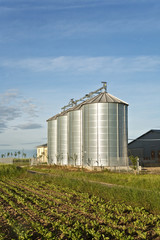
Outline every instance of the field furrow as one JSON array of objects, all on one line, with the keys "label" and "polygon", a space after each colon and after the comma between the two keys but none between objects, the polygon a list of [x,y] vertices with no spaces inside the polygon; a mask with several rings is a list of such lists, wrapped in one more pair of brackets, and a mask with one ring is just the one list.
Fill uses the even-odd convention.
[{"label": "field furrow", "polygon": [[160,216],[151,214],[142,208],[132,207],[123,203],[118,203],[116,204],[87,193],[81,193],[69,188],[57,185],[50,180],[42,180],[31,177],[27,176],[20,178],[3,178],[0,182],[0,229],[3,230],[0,236],[0,240],[5,239],[58,239],[110,239],[158,239],[160,236]]}]

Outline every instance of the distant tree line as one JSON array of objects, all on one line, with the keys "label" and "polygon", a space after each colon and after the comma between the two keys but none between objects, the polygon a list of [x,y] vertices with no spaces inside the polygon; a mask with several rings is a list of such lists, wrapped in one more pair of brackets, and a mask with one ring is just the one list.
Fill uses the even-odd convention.
[{"label": "distant tree line", "polygon": [[21,157],[22,158],[26,158],[27,154],[23,152],[19,151],[15,152],[14,153],[12,152],[3,153],[1,154],[1,158],[5,158],[8,157],[6,158],[11,157],[17,157],[17,155],[19,159]]}]

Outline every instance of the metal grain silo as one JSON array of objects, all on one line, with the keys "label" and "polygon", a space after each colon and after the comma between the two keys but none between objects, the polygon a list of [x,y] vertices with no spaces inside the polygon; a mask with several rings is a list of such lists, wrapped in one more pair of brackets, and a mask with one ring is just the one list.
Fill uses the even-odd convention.
[{"label": "metal grain silo", "polygon": [[72,109],[72,110],[68,112],[67,117],[68,115],[68,163],[69,165],[73,165],[80,166],[81,164],[82,154],[82,129],[81,110],[81,104],[79,104],[79,105],[73,108]]},{"label": "metal grain silo", "polygon": [[57,164],[60,165],[67,165],[68,163],[68,153],[67,144],[68,140],[67,133],[67,115],[65,113],[63,113],[59,115],[57,118]]},{"label": "metal grain silo", "polygon": [[[72,98],[69,104],[63,107],[63,112],[48,120],[48,148],[49,162],[61,165],[68,165],[101,166],[127,166],[128,162],[127,150],[128,140],[128,104],[106,92],[106,83],[103,81],[103,87],[93,92],[91,92],[83,97],[74,101]],[[78,101],[82,104],[77,105]],[[100,94],[99,92],[103,90]]]},{"label": "metal grain silo", "polygon": [[127,142],[128,138],[127,134],[127,124],[128,120],[127,115],[127,106],[128,104],[106,92],[103,92],[87,101],[82,107],[82,137],[83,135],[82,145],[83,165],[88,166],[127,166]]},{"label": "metal grain silo", "polygon": [[57,154],[57,115],[47,120],[48,124],[48,145],[47,143],[48,149],[48,163],[51,164],[57,164],[57,156],[56,158]]}]

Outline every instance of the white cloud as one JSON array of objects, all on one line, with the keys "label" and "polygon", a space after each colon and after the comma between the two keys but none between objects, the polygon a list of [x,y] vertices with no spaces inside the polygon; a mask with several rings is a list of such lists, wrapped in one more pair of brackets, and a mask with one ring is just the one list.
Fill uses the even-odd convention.
[{"label": "white cloud", "polygon": [[[4,42],[12,40],[21,39],[46,39],[50,38],[55,39],[61,39],[65,37],[86,37],[86,35],[94,34],[109,35],[107,34],[138,32],[138,33],[147,32],[147,33],[156,32],[160,30],[159,17],[159,4],[156,5],[156,0],[148,0],[149,3],[155,3],[155,4],[146,10],[145,9],[146,3],[142,0],[134,0],[130,1],[126,0],[101,0],[103,1],[93,0],[70,1],[68,0],[65,4],[65,1],[39,1],[39,4],[35,3],[35,1],[19,1],[16,3],[12,1],[6,1],[6,5],[4,4],[0,8],[0,13],[8,12],[13,11],[13,19],[9,24],[5,26],[2,20],[2,36],[0,39],[0,41]],[[79,19],[79,15],[75,16],[74,15],[74,19],[69,17],[59,18],[57,14],[60,9],[61,10],[68,10],[75,7],[75,11],[78,11],[78,8],[86,8],[99,7],[103,8],[103,5],[107,5],[106,10],[106,16],[101,18],[100,16],[93,17],[91,18],[89,13],[88,16],[84,14],[84,18]],[[44,12],[44,19],[43,23],[40,19],[33,23],[31,17],[26,20],[21,19],[17,20],[17,15],[16,11],[24,12],[24,16],[28,16],[28,12],[34,16],[34,11],[38,17],[38,11],[41,17],[41,12]],[[109,9],[108,5],[127,5],[124,7],[128,7],[133,5],[133,3],[140,4],[142,11],[140,9],[136,11],[131,6],[129,11],[124,13],[122,8],[114,8],[113,6]],[[55,11],[56,14],[50,14]],[[133,13],[129,13],[133,9]]]},{"label": "white cloud", "polygon": [[[111,5],[121,5],[126,4],[141,3],[145,3],[145,0],[129,0],[131,1],[125,0],[120,0],[122,1],[116,0],[100,0],[102,1],[96,0],[78,0],[80,1],[74,0],[67,0],[66,2],[63,0],[55,0],[49,1],[51,0],[47,0],[44,2],[43,0],[39,0],[38,4],[34,2],[36,1],[34,0],[28,0],[27,2],[24,0],[14,0],[14,4],[13,5],[13,0],[0,0],[0,3],[3,3],[3,5],[2,9],[19,9],[24,8],[28,9],[32,8],[37,9],[48,9],[48,7],[49,7],[56,10],[61,9],[76,8],[80,8],[90,6],[88,7],[92,6]],[[157,3],[157,0],[147,0],[148,3]]]},{"label": "white cloud", "polygon": [[18,93],[18,90],[14,89],[9,89],[9,90],[5,92],[0,94],[0,133],[4,132],[8,127],[9,129],[10,124],[15,120],[24,118],[28,118],[32,119],[36,117],[38,112],[36,105],[34,104],[32,99],[26,99]]},{"label": "white cloud", "polygon": [[0,94],[0,100],[1,104],[7,104],[12,101],[16,100],[18,97],[18,90],[16,89],[9,89],[9,90],[2,94]]},{"label": "white cloud", "polygon": [[22,99],[21,104],[22,110],[26,113],[33,118],[33,117],[37,117],[38,116],[37,113],[37,107],[34,103],[33,105],[33,100],[31,99]]},{"label": "white cloud", "polygon": [[[122,1],[117,0],[101,1],[96,0],[82,1],[62,1],[58,1],[48,1],[37,3],[31,1],[25,2],[20,0],[17,4],[6,1],[6,6],[0,7],[0,13],[2,21],[0,21],[1,34],[0,37],[0,42],[4,44],[8,43],[12,45],[14,43],[28,40],[35,44],[42,41],[46,40],[46,42],[67,39],[85,39],[87,42],[87,37],[101,38],[114,36],[118,33],[121,37],[124,34],[140,34],[144,33],[149,34],[158,33],[160,29],[159,7],[156,3],[152,6],[145,9],[146,3],[143,4],[143,0],[135,1],[122,0]],[[93,7],[93,13],[87,15],[86,11],[81,15],[84,17],[80,17],[80,14],[70,14],[71,8],[75,8],[75,11],[81,11],[77,8],[85,9],[89,8],[91,12]],[[106,13],[95,15],[96,8],[103,8],[103,4],[106,9]],[[59,11],[66,11],[63,18],[59,17]],[[139,10],[137,4],[135,8],[129,5],[134,3],[141,4]],[[9,22],[5,20],[7,14],[11,19]],[[112,6],[107,5],[122,5],[120,8]],[[38,19],[35,22],[35,13]],[[39,16],[43,16],[44,20]],[[129,8],[128,12],[125,10]],[[29,13],[30,18],[27,17]],[[123,8],[123,4],[126,6]],[[67,16],[74,15],[71,17]]]},{"label": "white cloud", "polygon": [[42,125],[41,125],[37,123],[23,123],[25,124],[20,124],[16,126],[15,127],[19,129],[27,130],[31,129],[34,130],[32,129],[37,129],[42,128]]},{"label": "white cloud", "polygon": [[12,145],[9,144],[0,144],[1,147],[8,147]]},{"label": "white cloud", "polygon": [[[38,29],[36,29],[36,34],[38,34],[38,39],[46,39],[50,38],[56,40],[65,38],[78,39],[86,39],[88,35],[89,37],[97,35],[96,37],[105,36],[108,38],[112,34],[120,34],[120,36],[125,33],[129,34],[134,33],[139,33],[140,35],[143,33],[151,34],[152,33],[157,33],[158,30],[160,30],[159,17],[156,13],[152,13],[153,17],[148,16],[148,17],[140,15],[140,13],[135,13],[133,16],[131,15],[126,16],[125,14],[117,12],[117,16],[115,13],[109,12],[107,17],[105,19],[98,17],[94,19],[85,18],[79,21],[78,17],[73,20],[67,19],[63,20],[58,18],[52,25],[52,18],[48,18],[46,22],[38,26]],[[28,28],[25,33],[23,28],[21,32],[17,31],[18,36],[27,38],[32,39],[37,37],[34,33],[30,36],[28,36]]]},{"label": "white cloud", "polygon": [[2,133],[7,127],[5,123],[1,120],[0,121],[0,133]]},{"label": "white cloud", "polygon": [[[5,60],[0,62],[0,66],[11,68],[16,68],[25,69],[30,71],[41,72],[45,71],[60,72],[66,72],[70,71],[71,73],[90,72],[94,72],[101,71],[102,73],[113,72],[141,72],[146,71],[144,72],[160,71],[160,57],[156,56],[149,56],[127,57],[112,57],[108,56],[100,57],[80,57],[60,56],[62,57],[50,58],[34,58],[30,59],[12,60]],[[35,108],[32,104],[31,108]]]}]

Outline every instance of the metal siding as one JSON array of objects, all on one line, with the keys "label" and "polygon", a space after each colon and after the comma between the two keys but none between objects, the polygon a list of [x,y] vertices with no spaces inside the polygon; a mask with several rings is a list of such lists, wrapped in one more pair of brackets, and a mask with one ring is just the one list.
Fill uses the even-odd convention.
[{"label": "metal siding", "polygon": [[57,164],[57,157],[56,159],[57,151],[57,120],[50,120],[52,121],[48,121],[48,160],[49,164]]},{"label": "metal siding", "polygon": [[124,104],[119,104],[119,115],[118,113],[119,119],[119,165],[123,165],[127,166],[128,164],[128,155],[127,151],[128,139],[128,111],[127,106],[123,105]]},{"label": "metal siding", "polygon": [[117,110],[117,104],[115,103],[111,103],[109,104],[108,119],[108,129],[109,129],[108,133],[108,137],[109,151],[108,149],[109,155],[109,165],[112,166],[116,166],[118,165],[117,160],[118,143],[117,126],[118,121]]},{"label": "metal siding", "polygon": [[67,165],[68,163],[67,145],[67,116],[65,115],[66,116],[61,116],[57,118],[57,157],[56,155],[57,159],[57,164],[63,165]]},{"label": "metal siding", "polygon": [[128,106],[124,105],[125,113],[125,124],[124,122],[125,127],[125,131],[124,146],[125,151],[124,155],[124,159],[125,163],[124,161],[123,165],[126,164],[124,165],[128,166]]},{"label": "metal siding", "polygon": [[83,146],[83,164],[87,166],[87,165],[92,166],[122,166],[120,165],[127,166],[127,141],[128,137],[127,128],[128,130],[127,121],[128,118],[127,113],[127,108],[124,104],[112,103],[94,103],[92,104],[87,104],[82,107],[82,115],[83,119],[82,124]]},{"label": "metal siding", "polygon": [[103,103],[99,103],[98,106],[98,125],[97,123],[98,133],[99,144],[98,155],[98,165],[101,166],[108,166],[108,147],[109,149],[108,142],[108,113],[109,109],[108,108],[108,104]]},{"label": "metal siding", "polygon": [[[127,106],[125,102],[119,101],[115,98],[111,97],[114,101],[110,102],[103,102],[100,95],[99,98],[95,97],[95,101],[85,102],[82,106],[81,110],[76,110],[68,111],[67,115],[63,115],[63,113],[54,120],[48,122],[48,154],[53,163],[65,165],[74,165],[97,166],[116,166],[127,165],[128,160],[127,155],[128,127],[128,110]],[[75,162],[74,156],[77,156],[77,160]],[[104,98],[103,101],[109,101]],[[106,95],[109,93],[105,93]]]},{"label": "metal siding", "polygon": [[77,111],[72,111],[68,113],[68,164],[71,165],[81,165],[81,110],[75,110]]}]

